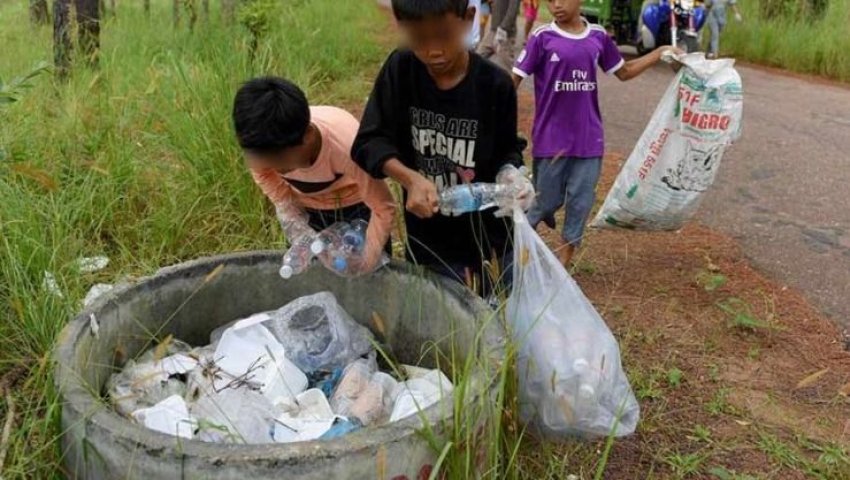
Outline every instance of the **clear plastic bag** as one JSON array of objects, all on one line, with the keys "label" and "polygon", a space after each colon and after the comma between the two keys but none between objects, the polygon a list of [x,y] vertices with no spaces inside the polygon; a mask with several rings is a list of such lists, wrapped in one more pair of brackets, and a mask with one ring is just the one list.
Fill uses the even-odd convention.
[{"label": "clear plastic bag", "polygon": [[618,437],[634,432],[639,416],[639,407],[621,365],[618,343],[605,323],[558,260],[529,224],[524,214],[517,209],[514,213],[515,239],[514,283],[506,312],[518,350],[517,374],[519,378],[521,418],[535,430],[549,438],[606,436],[612,433]]},{"label": "clear plastic bag", "polygon": [[303,371],[309,373],[318,370],[330,371],[346,366],[353,361],[373,350],[372,334],[367,328],[357,323],[338,303],[334,295],[329,292],[321,292],[316,294],[299,298],[286,305],[277,311],[269,312],[270,319],[263,323],[284,347],[288,358]]},{"label": "clear plastic bag", "polygon": [[644,230],[677,230],[694,215],[705,193],[713,183],[726,148],[740,137],[742,123],[743,91],[740,77],[733,67],[734,60],[706,60],[703,54],[689,54],[677,59],[685,66],[670,84],[637,144],[623,167],[597,216],[592,223],[593,227],[622,228]]},{"label": "clear plastic bag", "polygon": [[222,443],[236,443],[255,444],[272,443],[274,419],[277,414],[273,404],[264,396],[246,388],[226,389],[219,392],[203,396],[190,407],[190,414],[198,421],[198,439],[205,442]]},{"label": "clear plastic bag", "polygon": [[[158,347],[142,355],[139,359],[145,359],[150,361],[139,362],[132,360],[128,361],[123,370],[111,376],[107,383],[107,390],[110,401],[116,410],[122,415],[129,416],[136,410],[152,407],[167,398],[176,395],[183,397],[186,393],[186,385],[174,376],[187,374],[198,365],[194,359],[181,353],[176,353],[157,361],[153,360],[155,356],[154,352]],[[178,349],[170,347],[161,349],[164,353]],[[184,344],[175,342],[174,346],[182,348]]]}]

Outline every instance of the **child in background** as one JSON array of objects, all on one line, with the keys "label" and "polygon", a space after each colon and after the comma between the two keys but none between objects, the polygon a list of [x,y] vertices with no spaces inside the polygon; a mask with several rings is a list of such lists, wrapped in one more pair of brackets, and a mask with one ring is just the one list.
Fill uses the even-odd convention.
[{"label": "child in background", "polygon": [[522,0],[523,12],[525,22],[524,26],[525,30],[524,40],[527,41],[538,17],[539,7],[539,0]]},{"label": "child in background", "polygon": [[481,5],[480,28],[480,32],[486,32],[488,24],[490,19],[491,11],[491,0],[482,0]]},{"label": "child in background", "polygon": [[[393,11],[409,48],[396,50],[387,59],[378,76],[364,112],[351,155],[363,168],[376,178],[392,177],[403,186],[406,206],[407,257],[411,261],[472,286],[481,285],[485,295],[494,291],[485,264],[494,257],[507,274],[512,256],[510,220],[494,217],[492,210],[451,217],[438,212],[438,190],[463,183],[523,180],[517,175],[507,175],[522,165],[522,154],[525,144],[517,135],[517,97],[508,73],[465,48],[464,39],[471,26],[475,13],[466,0],[392,0]],[[519,185],[527,196],[532,185]]]},{"label": "child in background", "polygon": [[475,8],[475,14],[473,23],[471,28],[467,35],[467,47],[472,50],[475,50],[481,39],[481,26],[482,4],[481,0],[469,0],[469,8]]},{"label": "child in background", "polygon": [[363,260],[356,270],[366,274],[376,267],[388,242],[394,217],[395,204],[387,185],[383,182],[372,178],[357,166],[349,154],[359,123],[352,115],[339,108],[324,106],[310,107],[304,94],[297,86],[282,78],[264,77],[250,80],[239,89],[234,100],[233,119],[237,137],[254,180],[274,205],[289,242],[296,241],[299,236],[316,233],[339,221],[367,220],[368,224]]},{"label": "child in background", "polygon": [[665,50],[681,54],[681,50],[664,47],[637,59],[625,62],[615,44],[604,28],[588,23],[580,14],[581,0],[545,0],[555,20],[534,30],[513,69],[514,82],[517,86],[526,77],[533,75],[535,82],[535,116],[533,128],[533,170],[538,197],[527,218],[533,227],[543,221],[551,228],[556,228],[554,214],[563,205],[567,214],[561,235],[562,243],[556,250],[560,260],[567,268],[582,240],[586,222],[595,201],[595,191],[601,169],[604,144],[603,126],[598,100],[597,68],[624,81],[635,77],[660,61]]},{"label": "child in background", "polygon": [[708,10],[707,24],[709,31],[709,49],[706,57],[712,59],[717,58],[719,54],[719,44],[720,36],[726,24],[727,18],[726,6],[728,5],[733,12],[735,20],[740,23],[743,19],[739,10],[738,11],[736,0],[711,0],[706,3]]}]

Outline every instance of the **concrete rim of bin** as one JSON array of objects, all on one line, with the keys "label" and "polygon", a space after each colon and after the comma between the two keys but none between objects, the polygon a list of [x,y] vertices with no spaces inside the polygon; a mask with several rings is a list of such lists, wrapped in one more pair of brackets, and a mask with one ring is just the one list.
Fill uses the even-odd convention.
[{"label": "concrete rim of bin", "polygon": [[[86,418],[86,426],[105,430],[150,452],[165,452],[177,448],[182,455],[212,458],[227,463],[234,461],[265,460],[283,465],[302,460],[306,456],[332,458],[353,450],[377,446],[398,441],[421,428],[420,415],[415,415],[397,422],[361,430],[337,439],[283,444],[221,444],[181,439],[147,429],[119,415],[104,401],[99,392],[93,393],[75,374],[74,368],[77,339],[84,335],[93,335],[90,324],[90,315],[108,302],[117,302],[143,288],[165,283],[176,276],[204,277],[224,263],[249,265],[272,256],[282,257],[283,251],[252,251],[232,254],[205,257],[161,269],[152,276],[142,278],[131,285],[117,289],[104,295],[74,318],[61,332],[54,357],[56,364],[55,384],[62,400],[62,409],[73,408],[79,418]],[[458,283],[426,272],[427,278],[462,303],[479,319],[494,314],[483,301]],[[450,396],[422,412],[430,425],[436,425],[446,417],[444,408],[453,406],[454,396]],[[493,387],[480,372],[472,375],[473,391],[467,396],[471,399],[486,393]],[[412,265],[399,261],[394,261],[384,268],[399,273],[422,275]],[[504,341],[504,332],[492,332],[493,327],[488,325],[488,343]]]}]

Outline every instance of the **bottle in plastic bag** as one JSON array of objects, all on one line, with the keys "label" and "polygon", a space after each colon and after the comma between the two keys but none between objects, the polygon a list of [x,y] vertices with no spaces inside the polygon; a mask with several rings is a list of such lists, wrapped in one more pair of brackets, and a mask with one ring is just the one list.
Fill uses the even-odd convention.
[{"label": "bottle in plastic bag", "polygon": [[517,369],[519,380],[520,416],[534,430],[546,437],[555,438],[619,436],[630,434],[635,430],[639,415],[639,407],[622,367],[617,341],[601,317],[548,247],[529,224],[524,213],[514,210],[514,242],[516,257],[513,268],[514,284],[505,312],[512,327],[511,333],[518,346]]},{"label": "bottle in plastic bag", "polygon": [[439,196],[439,207],[441,212],[446,215],[458,215],[483,210],[496,205],[500,201],[510,196],[511,192],[508,186],[494,183],[475,183],[471,184],[456,185],[443,190]]},{"label": "bottle in plastic bag", "polygon": [[353,259],[362,257],[365,247],[368,224],[365,220],[357,219],[350,223],[344,222],[338,222],[321,233],[318,240],[321,244],[320,253],[327,256],[331,268],[338,273],[343,274],[350,273],[354,266]]},{"label": "bottle in plastic bag", "polygon": [[323,249],[323,245],[316,235],[307,235],[299,238],[293,243],[283,257],[283,263],[279,272],[280,276],[285,279],[289,279],[294,276],[302,273],[309,268],[316,256],[321,253]]}]

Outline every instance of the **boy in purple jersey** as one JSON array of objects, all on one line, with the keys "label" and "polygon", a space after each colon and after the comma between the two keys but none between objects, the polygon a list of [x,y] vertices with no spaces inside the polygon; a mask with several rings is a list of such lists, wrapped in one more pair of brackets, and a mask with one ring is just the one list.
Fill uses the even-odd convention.
[{"label": "boy in purple jersey", "polygon": [[600,174],[604,145],[603,127],[598,101],[597,68],[624,81],[635,77],[660,61],[665,50],[680,53],[678,49],[664,47],[637,59],[626,62],[604,28],[587,22],[580,14],[581,0],[544,0],[555,21],[540,27],[533,32],[513,69],[514,84],[518,86],[523,79],[533,74],[535,90],[535,116],[533,128],[533,169],[538,195],[537,202],[527,216],[532,227],[543,221],[551,228],[555,228],[554,214],[561,206],[565,205],[566,217],[562,232],[563,244],[555,252],[567,267],[582,239],[585,225],[595,199],[595,190]]}]

